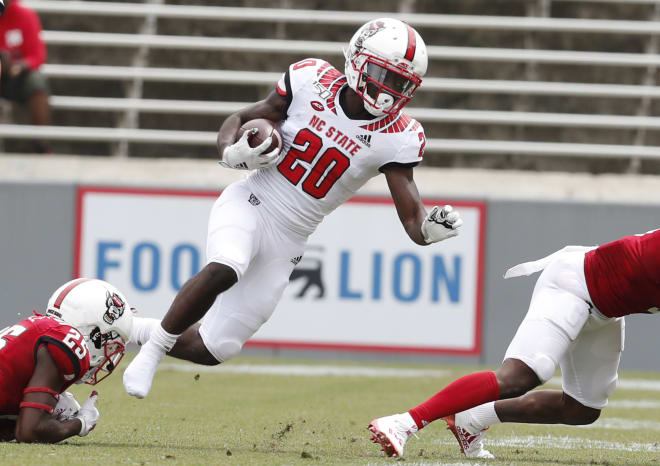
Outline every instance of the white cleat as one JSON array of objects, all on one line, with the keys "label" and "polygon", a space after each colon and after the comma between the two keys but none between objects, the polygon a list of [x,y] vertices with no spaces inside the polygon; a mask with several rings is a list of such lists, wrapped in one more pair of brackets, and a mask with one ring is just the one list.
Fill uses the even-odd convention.
[{"label": "white cleat", "polygon": [[368,425],[368,430],[372,432],[371,441],[381,445],[381,449],[389,457],[402,457],[405,445],[411,435],[414,435],[418,428],[409,413],[403,413],[375,419]]},{"label": "white cleat", "polygon": [[473,434],[467,430],[464,418],[467,414],[459,413],[443,418],[447,424],[447,428],[452,432],[458,441],[462,451],[466,457],[470,458],[491,459],[496,457],[483,447],[483,439],[488,428],[483,429]]},{"label": "white cleat", "polygon": [[155,373],[158,365],[165,355],[165,351],[158,347],[149,340],[147,343],[143,345],[138,354],[129,365],[126,369],[123,375],[123,382],[126,392],[131,395],[141,399],[146,397],[150,391]]}]

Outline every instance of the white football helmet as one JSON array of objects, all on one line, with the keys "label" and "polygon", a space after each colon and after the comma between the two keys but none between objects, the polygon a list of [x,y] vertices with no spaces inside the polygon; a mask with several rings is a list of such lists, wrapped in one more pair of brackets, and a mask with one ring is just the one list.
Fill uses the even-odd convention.
[{"label": "white football helmet", "polygon": [[129,340],[133,323],[133,313],[124,296],[112,285],[99,279],[79,278],[66,283],[57,289],[48,300],[46,314],[60,319],[79,330],[83,335],[90,357],[90,370],[82,377],[81,381],[93,385],[101,381],[113,371],[124,355],[125,343]]},{"label": "white football helmet", "polygon": [[380,18],[368,22],[355,33],[344,52],[345,58],[345,73],[348,85],[364,100],[366,110],[374,116],[380,116],[384,114],[396,114],[409,102],[422,81],[422,77],[426,73],[428,62],[426,47],[422,38],[412,27],[398,20],[390,18]]}]

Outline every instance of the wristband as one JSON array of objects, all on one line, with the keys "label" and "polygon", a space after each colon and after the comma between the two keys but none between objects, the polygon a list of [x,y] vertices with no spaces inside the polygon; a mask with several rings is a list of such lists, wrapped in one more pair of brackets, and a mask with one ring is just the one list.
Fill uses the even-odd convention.
[{"label": "wristband", "polygon": [[80,420],[81,424],[81,428],[78,434],[78,436],[83,437],[85,436],[90,432],[86,430],[86,422],[82,416],[81,416],[79,417],[73,418]]}]

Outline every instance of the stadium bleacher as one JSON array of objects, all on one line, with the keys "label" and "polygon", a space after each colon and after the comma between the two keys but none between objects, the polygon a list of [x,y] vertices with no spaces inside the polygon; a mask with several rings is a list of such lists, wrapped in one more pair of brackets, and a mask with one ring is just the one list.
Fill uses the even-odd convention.
[{"label": "stadium bleacher", "polygon": [[660,93],[656,86],[660,8],[650,0],[516,0],[492,2],[460,1],[361,2],[357,8],[353,2],[275,1],[196,1],[194,6],[175,1],[115,2],[51,0],[22,0],[40,14],[50,58],[44,68],[52,87],[53,127],[39,128],[18,124],[1,124],[0,131],[7,151],[20,151],[20,142],[39,133],[51,140],[55,153],[147,157],[215,158],[214,135],[223,117],[246,104],[264,97],[288,64],[308,56],[324,57],[339,67],[343,66],[342,47],[359,24],[386,11],[416,27],[426,40],[430,58],[429,74],[407,112],[423,121],[428,139],[426,163],[431,166],[654,173],[660,166],[660,118],[655,117]]}]

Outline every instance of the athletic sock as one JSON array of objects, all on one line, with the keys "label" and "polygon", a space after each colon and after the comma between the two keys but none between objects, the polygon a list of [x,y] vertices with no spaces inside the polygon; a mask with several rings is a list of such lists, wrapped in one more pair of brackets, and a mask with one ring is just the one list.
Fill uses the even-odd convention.
[{"label": "athletic sock", "polygon": [[499,399],[499,386],[494,372],[486,371],[466,375],[456,380],[425,402],[409,411],[419,429],[436,420],[468,409],[485,403]]},{"label": "athletic sock", "polygon": [[501,423],[501,421],[497,415],[495,409],[495,402],[489,402],[470,409],[461,414],[465,414],[465,420],[467,423],[467,429],[472,435],[490,426]]},{"label": "athletic sock", "polygon": [[162,325],[157,325],[155,329],[153,329],[150,335],[149,342],[154,344],[161,349],[166,353],[170,351],[176,342],[176,341],[180,335],[172,334],[168,332],[163,329]]},{"label": "athletic sock", "polygon": [[160,320],[155,318],[137,317],[133,317],[133,324],[130,337],[129,342],[134,343],[141,346],[148,341],[152,332],[158,327],[160,327]]},{"label": "athletic sock", "polygon": [[129,394],[139,398],[143,398],[147,396],[151,388],[156,370],[158,365],[175,344],[179,335],[170,334],[163,329],[161,325],[157,325],[152,331],[149,339],[141,348],[138,354],[124,371],[123,378],[124,387]]}]

